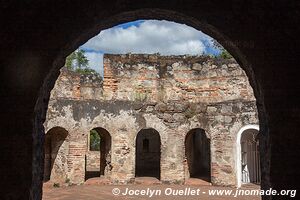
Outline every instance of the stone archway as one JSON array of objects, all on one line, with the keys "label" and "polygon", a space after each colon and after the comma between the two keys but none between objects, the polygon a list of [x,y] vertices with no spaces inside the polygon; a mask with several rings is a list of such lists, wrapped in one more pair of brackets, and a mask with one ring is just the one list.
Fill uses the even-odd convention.
[{"label": "stone archway", "polygon": [[186,179],[189,178],[197,178],[202,179],[208,182],[210,182],[211,178],[211,167],[210,146],[210,139],[208,139],[203,129],[198,128],[192,130],[188,132],[185,138],[185,155],[187,164],[186,175]]},{"label": "stone archway", "polygon": [[88,141],[88,150],[86,156],[86,164],[85,179],[102,176],[107,178],[109,176],[111,169],[111,135],[106,129],[99,127],[91,130],[89,134]]},{"label": "stone archway", "polygon": [[[135,12],[136,8],[145,8],[141,5],[130,9],[129,10],[133,12],[126,12],[125,14],[121,11],[116,11],[116,13],[121,13],[118,19],[113,17],[106,21],[102,16],[98,18],[95,16],[92,24],[86,26],[83,30],[84,34],[75,34],[70,36],[69,40],[66,45],[60,45],[68,48],[61,49],[61,51],[54,61],[54,64],[51,73],[48,77],[44,86],[43,87],[47,89],[42,91],[45,92],[41,95],[39,100],[36,105],[36,109],[38,114],[35,119],[37,124],[41,124],[41,122],[45,113],[43,109],[45,107],[43,103],[44,98],[48,99],[51,86],[53,86],[53,82],[58,72],[59,67],[61,67],[64,59],[68,53],[69,53],[101,29],[109,27],[119,22],[130,21],[145,16],[144,18],[151,18],[163,19],[163,18],[180,22],[185,22],[190,25],[192,25],[196,28],[200,30],[204,30],[210,35],[217,39],[221,44],[229,43],[230,44],[224,47],[230,46],[232,40],[225,37],[226,34],[223,34],[214,27],[207,24],[204,29],[200,29],[204,26],[198,20],[202,17],[197,17],[194,19],[185,16],[179,15],[172,11],[161,14],[155,9],[149,9],[150,12],[140,11]],[[228,49],[242,65],[250,78],[250,81],[258,98],[259,101],[262,101],[256,82],[254,78],[254,73],[248,60],[241,52],[239,48],[235,45],[234,45]],[[264,131],[268,131],[265,119],[265,113],[263,101],[259,103],[260,119],[261,117],[260,123],[266,125],[263,127]],[[262,143],[261,147],[264,151],[269,151],[268,150],[268,138],[267,132],[261,139]],[[33,166],[35,173],[39,174],[41,172],[37,169],[40,167],[40,164],[34,162]],[[39,126],[36,126],[34,132],[35,136],[39,133]],[[265,176],[267,177],[269,173],[267,169],[269,169],[267,162],[265,167],[266,171]],[[268,158],[263,160],[269,160],[270,153],[266,152],[265,157]],[[32,142],[37,145],[34,148],[38,149],[39,143],[38,141]],[[38,180],[33,175],[33,180],[38,184],[40,184]],[[105,22],[103,24],[95,23],[96,19],[99,19],[99,23]],[[169,7],[160,6],[156,6],[160,8],[167,8]],[[37,154],[38,159],[36,159],[37,161],[40,159],[39,155]],[[267,178],[265,184],[269,183]],[[73,39],[76,42],[69,42]],[[221,27],[218,29],[222,30],[222,25]],[[144,15],[141,12],[148,14]],[[230,35],[230,32],[227,33]],[[32,137],[37,138],[39,137]]]},{"label": "stone archway", "polygon": [[154,129],[150,128],[151,129],[143,129],[137,134],[136,141],[136,158],[135,177],[154,177],[158,179],[160,179],[160,165],[161,149],[160,151],[161,141],[160,136],[158,132]]},{"label": "stone archway", "polygon": [[67,138],[68,136],[68,132],[63,128],[59,127],[55,127],[51,129],[46,133],[44,147],[45,151],[44,168],[44,180],[45,182],[50,180],[52,182],[63,183],[67,180],[68,176],[68,164],[67,162],[68,160],[69,142]]},{"label": "stone archway", "polygon": [[[198,1],[194,0],[184,1],[128,1],[92,1],[88,3],[82,0],[75,3],[64,1],[56,4],[49,1],[37,2],[30,4],[24,1],[2,1],[1,6],[1,27],[7,27],[1,34],[1,61],[3,68],[1,87],[2,98],[1,111],[1,140],[2,162],[7,164],[1,168],[1,173],[7,175],[2,178],[1,191],[1,197],[13,199],[41,199],[44,130],[42,125],[45,118],[47,103],[51,89],[58,74],[58,68],[62,66],[64,58],[95,33],[94,29],[102,30],[95,24],[108,20],[101,29],[129,20],[125,15],[117,21],[109,21],[117,14],[126,13],[137,18],[142,18],[135,11],[139,9],[149,9],[145,14],[147,18],[163,17],[153,8],[169,9],[168,18],[189,24],[202,20],[212,29],[206,33],[218,32],[220,36],[211,35],[227,48],[233,42],[236,48],[228,49],[243,66],[246,70],[258,100],[261,133],[259,137],[262,154],[262,186],[264,190],[272,185],[275,189],[286,188],[293,188],[299,181],[298,173],[299,139],[299,96],[295,95],[299,90],[299,69],[298,65],[299,45],[299,27],[295,26],[299,19],[299,11],[296,1],[241,1]],[[173,12],[180,12],[191,17],[183,17]],[[41,84],[48,75],[44,85]],[[6,166],[15,166],[13,169]],[[14,48],[11,52],[6,50]],[[21,129],[23,134],[18,134]],[[274,198],[283,198],[279,196]]]},{"label": "stone archway", "polygon": [[237,135],[236,145],[237,153],[236,161],[237,187],[242,187],[240,186],[244,183],[251,183],[260,184],[261,180],[260,159],[258,142],[256,138],[259,131],[259,126],[257,125],[247,125],[240,129],[240,130]]}]

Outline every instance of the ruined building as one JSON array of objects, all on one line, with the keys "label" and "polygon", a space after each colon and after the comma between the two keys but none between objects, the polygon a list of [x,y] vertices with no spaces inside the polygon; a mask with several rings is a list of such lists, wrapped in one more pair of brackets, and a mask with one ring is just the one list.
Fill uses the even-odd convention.
[{"label": "ruined building", "polygon": [[[246,1],[242,0],[230,1],[193,0],[185,1],[178,0],[168,1],[129,0],[115,1],[108,0],[98,1],[62,1],[58,3],[48,0],[40,1],[34,0],[29,3],[25,1],[1,1],[0,5],[1,25],[2,29],[1,33],[0,58],[1,68],[0,79],[1,101],[0,130],[1,168],[0,195],[2,199],[25,200],[31,199],[38,200],[42,199],[42,176],[44,157],[43,145],[45,137],[43,124],[45,120],[50,91],[53,87],[66,56],[103,30],[121,23],[128,22],[139,19],[163,19],[186,24],[204,32],[215,39],[231,53],[245,71],[256,96],[260,132],[259,141],[261,164],[261,185],[263,190],[274,189],[299,189],[300,172],[299,168],[300,142],[299,132],[300,124],[300,96],[299,65],[300,45],[299,41],[300,29],[299,23],[300,17],[299,1],[284,1],[280,0],[264,1],[258,0]],[[262,196],[263,200],[276,199],[281,200],[285,197],[278,195],[272,197]]]},{"label": "ruined building", "polygon": [[[63,69],[52,91],[45,123],[45,152],[44,177],[45,181],[81,183],[93,175],[105,177],[113,183],[124,184],[134,182],[135,178],[146,176],[155,177],[163,183],[184,183],[190,178],[198,178],[210,182],[215,185],[240,186],[242,182],[260,183],[260,172],[257,136],[258,128],[258,119],[255,99],[246,75],[234,59],[224,59],[201,56],[175,56],[141,55],[125,54],[127,55],[104,55],[104,76],[103,81],[96,76],[90,75],[82,75]],[[95,151],[90,148],[90,130],[96,130],[100,137],[100,151]]]}]

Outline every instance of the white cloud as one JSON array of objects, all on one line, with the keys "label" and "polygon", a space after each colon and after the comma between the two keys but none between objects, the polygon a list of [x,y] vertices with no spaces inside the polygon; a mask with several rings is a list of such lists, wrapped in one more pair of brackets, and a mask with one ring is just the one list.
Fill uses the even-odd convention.
[{"label": "white cloud", "polygon": [[103,74],[103,54],[102,54],[95,52],[86,52],[85,54],[87,58],[89,61],[89,67],[95,70],[101,74],[102,76]]},{"label": "white cloud", "polygon": [[188,54],[193,55],[205,53],[206,49],[204,42],[211,43],[211,38],[203,33],[193,28],[186,25],[167,21],[147,20],[139,24],[139,26],[131,26],[125,29],[120,26],[101,31],[98,35],[92,38],[81,47],[88,50],[101,51],[107,53],[159,53],[165,55],[173,55]]}]

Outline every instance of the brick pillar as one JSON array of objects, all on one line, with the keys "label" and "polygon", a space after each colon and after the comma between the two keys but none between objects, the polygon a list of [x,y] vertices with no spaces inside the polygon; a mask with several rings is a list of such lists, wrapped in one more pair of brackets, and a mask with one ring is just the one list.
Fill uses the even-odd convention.
[{"label": "brick pillar", "polygon": [[[135,173],[134,169],[135,159],[135,153],[134,144],[135,142],[132,136],[128,136],[124,131],[120,130],[116,130],[114,133],[115,137],[112,137],[112,144],[111,155],[112,153],[111,161],[112,169],[111,174],[108,175],[111,179],[113,183],[118,184],[128,183],[132,181],[134,178]],[[136,131],[130,131],[129,132],[133,133]],[[127,131],[129,130],[128,128]]]},{"label": "brick pillar", "polygon": [[[177,130],[175,129],[166,129],[168,130],[164,130],[164,132],[161,138],[161,160],[160,164],[161,168],[161,181],[167,183],[183,183],[184,181],[184,164],[183,160],[184,156],[183,157],[184,152],[182,150],[184,149],[183,144],[184,146],[183,140],[181,136],[177,134]],[[168,140],[165,136],[169,136],[167,137],[172,138],[172,140]]]},{"label": "brick pillar", "polygon": [[80,99],[81,98],[81,94],[80,87],[81,87],[80,80],[81,75],[80,74],[72,73],[68,72],[71,74],[67,75],[72,77],[68,77],[71,79],[72,83],[72,98],[76,99]]},{"label": "brick pillar", "polygon": [[211,181],[213,185],[228,186],[235,186],[236,184],[235,162],[234,154],[234,150],[235,144],[228,130],[230,128],[226,127],[223,127],[225,128],[221,128],[216,132],[214,132],[211,136]]},{"label": "brick pillar", "polygon": [[114,95],[118,88],[116,76],[115,72],[111,66],[109,58],[105,58],[104,56],[104,61],[103,65],[104,69],[103,88],[103,93],[105,98],[110,99],[111,99],[115,96]]},{"label": "brick pillar", "polygon": [[76,184],[83,183],[85,179],[85,160],[86,144],[83,144],[74,142],[70,142],[69,149],[68,167],[69,175],[70,182]]}]

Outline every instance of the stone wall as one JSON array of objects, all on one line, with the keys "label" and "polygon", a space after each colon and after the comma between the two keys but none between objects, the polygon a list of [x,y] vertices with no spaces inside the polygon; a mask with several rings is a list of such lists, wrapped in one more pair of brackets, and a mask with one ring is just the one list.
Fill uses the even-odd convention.
[{"label": "stone wall", "polygon": [[88,151],[86,153],[86,171],[100,171],[100,159],[101,159],[100,157],[101,155],[99,151],[90,151],[87,149]]},{"label": "stone wall", "polygon": [[51,92],[51,100],[56,99],[72,99],[81,100],[96,99],[100,100],[103,99],[103,91],[102,80],[99,76],[91,74],[80,74],[73,71],[69,70],[66,68],[62,68],[60,72],[60,75],[55,84],[54,88]]},{"label": "stone wall", "polygon": [[248,82],[247,77],[244,72],[233,59],[227,59],[213,58],[206,56],[166,56],[138,54],[132,54],[118,55],[108,54],[104,56],[104,95],[106,99],[113,99],[135,101],[161,101],[165,102],[172,101],[186,101],[193,102],[212,103],[240,99],[254,101],[253,91]]},{"label": "stone wall", "polygon": [[68,133],[65,129],[58,127],[53,127],[52,129],[48,131],[48,133],[45,138],[45,150],[44,173],[44,181],[51,180],[55,182],[64,182],[67,180],[68,170],[68,166],[69,144]]},{"label": "stone wall", "polygon": [[[184,183],[188,176],[186,172],[185,139],[187,133],[191,130],[197,128],[203,129],[210,140],[211,168],[211,182],[216,185],[237,185],[236,170],[236,145],[237,133],[243,126],[251,124],[258,124],[257,111],[252,89],[244,72],[234,60],[225,60],[199,56],[181,56],[129,55],[104,55],[104,71],[103,90],[101,81],[92,78],[87,87],[85,82],[81,81],[83,76],[65,71],[62,72],[51,94],[45,125],[46,132],[55,126],[64,127],[68,132],[70,141],[68,178],[74,183],[80,183],[84,181],[84,174],[86,166],[85,157],[90,155],[87,142],[89,131],[97,127],[101,127],[107,130],[111,136],[111,149],[110,166],[106,172],[105,176],[111,179],[112,183],[128,183],[133,181],[135,177],[136,139],[138,132],[143,129],[152,128],[159,132],[161,143],[160,178],[162,182],[171,183]],[[71,148],[79,150],[72,154]]]},{"label": "stone wall", "polygon": [[[167,2],[140,0],[111,1],[105,0],[102,4],[97,1],[87,1],[79,0],[76,4],[61,0],[59,4],[47,0],[43,1],[34,1],[30,4],[26,1],[2,1],[0,7],[1,27],[7,27],[1,33],[1,65],[2,69],[1,78],[1,163],[5,163],[0,168],[1,174],[6,174],[2,178],[0,196],[6,199],[42,199],[42,171],[44,131],[42,124],[45,119],[50,92],[67,55],[104,29],[122,23],[138,19],[163,19],[183,23],[203,31],[216,39],[235,57],[246,71],[257,97],[260,122],[260,132],[259,137],[262,162],[263,180],[262,185],[263,189],[278,189],[295,188],[299,183],[299,146],[300,96],[298,95],[300,86],[299,77],[299,61],[300,47],[299,43],[300,27],[294,25],[299,23],[299,6],[298,1],[263,1],[259,0],[247,1],[228,1],[191,0],[187,2],[176,0]],[[282,199],[282,196],[273,196],[272,199]],[[66,7],[73,11],[71,16]],[[264,200],[272,197],[264,196]]]}]

